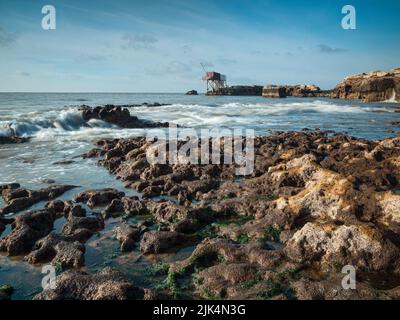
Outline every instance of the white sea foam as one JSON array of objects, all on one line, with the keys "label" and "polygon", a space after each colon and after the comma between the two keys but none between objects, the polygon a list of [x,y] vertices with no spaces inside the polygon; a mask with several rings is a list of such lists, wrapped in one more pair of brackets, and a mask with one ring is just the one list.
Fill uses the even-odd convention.
[{"label": "white sea foam", "polygon": [[400,102],[396,100],[396,91],[393,89],[391,98],[384,101],[386,103],[395,103]]},{"label": "white sea foam", "polygon": [[[186,127],[200,128],[221,127],[236,127],[265,128],[269,126],[276,127],[287,126],[289,130],[292,125],[301,125],[308,126],[307,122],[315,123],[329,121],[333,117],[339,118],[344,116],[359,117],[370,112],[394,112],[390,107],[374,106],[339,101],[312,99],[284,99],[280,100],[264,99],[255,99],[254,102],[239,99],[234,102],[223,100],[219,103],[207,104],[207,100],[203,100],[202,103],[177,103],[170,105],[151,107],[142,106],[130,108],[131,114],[140,118],[154,121],[171,122]],[[67,107],[61,110],[49,107],[44,109],[36,110],[19,110],[0,117],[0,135],[15,135],[23,137],[32,137],[36,140],[43,141],[75,139],[87,141],[102,137],[126,137],[146,133],[141,129],[123,129],[100,120],[93,119],[87,122],[83,119],[80,111],[75,107]]]}]

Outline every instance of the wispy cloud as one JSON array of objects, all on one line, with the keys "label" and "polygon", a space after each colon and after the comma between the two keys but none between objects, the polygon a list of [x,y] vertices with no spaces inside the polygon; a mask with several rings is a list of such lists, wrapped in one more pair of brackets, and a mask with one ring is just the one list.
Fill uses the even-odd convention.
[{"label": "wispy cloud", "polygon": [[127,33],[122,36],[122,41],[123,39],[124,43],[121,47],[123,49],[134,49],[138,50],[143,49],[152,49],[154,46],[158,41],[159,40],[150,35],[144,34],[135,34]]},{"label": "wispy cloud", "polygon": [[17,37],[15,34],[7,32],[4,28],[0,27],[0,46],[4,47],[12,44],[16,41]]},{"label": "wispy cloud", "polygon": [[237,60],[228,58],[221,57],[217,59],[217,63],[224,65],[234,65],[238,63],[238,61]]},{"label": "wispy cloud", "polygon": [[75,58],[76,63],[77,62],[99,62],[107,60],[108,56],[99,54],[82,54]]},{"label": "wispy cloud", "polygon": [[188,54],[192,52],[192,47],[189,45],[186,45],[182,46],[182,49],[184,54]]},{"label": "wispy cloud", "polygon": [[341,48],[332,47],[328,45],[324,44],[319,44],[318,47],[319,48],[321,52],[326,53],[341,53],[347,51]]},{"label": "wispy cloud", "polygon": [[182,62],[177,61],[173,61],[167,64],[163,65],[159,67],[148,70],[149,74],[157,76],[172,75],[182,75],[190,73],[192,71],[192,67],[189,65]]}]

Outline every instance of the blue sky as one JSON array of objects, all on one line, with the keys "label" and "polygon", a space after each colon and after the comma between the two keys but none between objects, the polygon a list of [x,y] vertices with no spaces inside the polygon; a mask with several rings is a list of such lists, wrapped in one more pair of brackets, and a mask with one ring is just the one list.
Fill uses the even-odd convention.
[{"label": "blue sky", "polygon": [[[324,88],[332,88],[344,77],[351,74],[400,67],[400,22],[400,1],[354,0],[295,1],[241,0],[149,0],[145,1],[105,0],[44,0],[0,0],[0,91],[79,92],[182,92],[193,88],[203,92],[201,61],[209,68],[227,74],[229,84],[283,84],[314,83]],[[46,31],[41,28],[41,7],[48,4],[54,5],[57,11],[57,30]],[[342,7],[347,4],[353,5],[357,12],[357,30],[345,30],[341,29]]]}]

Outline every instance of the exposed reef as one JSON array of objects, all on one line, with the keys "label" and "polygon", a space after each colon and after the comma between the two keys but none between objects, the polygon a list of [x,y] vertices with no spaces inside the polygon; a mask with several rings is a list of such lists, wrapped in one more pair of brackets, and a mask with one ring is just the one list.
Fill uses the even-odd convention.
[{"label": "exposed reef", "polygon": [[[1,229],[12,223],[12,230],[0,239],[0,250],[12,255],[24,256],[28,263],[51,263],[64,271],[57,277],[56,286],[37,295],[35,299],[148,299],[171,298],[232,299],[399,299],[400,293],[400,254],[400,136],[379,141],[370,141],[336,133],[317,131],[297,132],[274,132],[269,136],[255,138],[255,167],[251,175],[241,179],[236,178],[234,164],[149,164],[145,157],[152,144],[144,138],[102,140],[96,143],[96,152],[90,152],[85,156],[100,157],[99,163],[137,192],[139,196],[128,196],[126,192],[109,188],[79,192],[71,201],[51,200],[42,209],[26,212],[16,217],[0,219]],[[99,244],[115,240],[117,251],[112,259],[138,256],[155,261],[147,277],[165,277],[156,285],[137,285],[129,277],[108,268],[98,273],[82,272],[89,239]],[[351,264],[357,272],[357,290],[343,290],[341,269]],[[1,186],[6,198],[22,189],[18,184]],[[57,219],[65,219],[59,232],[53,231]],[[165,258],[172,255],[176,258],[171,261]],[[183,251],[188,253],[183,257],[178,254]]]}]

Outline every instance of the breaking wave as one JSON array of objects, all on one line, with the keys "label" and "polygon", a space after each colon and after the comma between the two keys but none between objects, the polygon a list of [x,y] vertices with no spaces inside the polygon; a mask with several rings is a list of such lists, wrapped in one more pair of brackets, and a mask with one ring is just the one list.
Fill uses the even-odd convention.
[{"label": "breaking wave", "polygon": [[38,116],[37,113],[30,113],[19,115],[14,119],[10,121],[0,121],[0,135],[5,136],[31,137],[39,134],[44,131],[44,132],[51,133],[76,131],[91,128],[110,128],[114,126],[100,120],[95,120],[93,119],[87,122],[83,118],[81,112],[74,108],[70,108],[59,111],[51,111]]},{"label": "breaking wave", "polygon": [[[269,128],[277,128],[287,130],[297,129],[311,125],[315,127],[322,125],[333,127],[348,118],[361,119],[368,119],[372,113],[381,113],[394,112],[389,106],[352,103],[343,103],[343,101],[315,100],[308,99],[304,101],[288,99],[279,100],[265,99],[252,102],[242,101],[239,97],[237,101],[222,101],[218,103],[208,104],[206,100],[196,104],[180,103],[151,107],[143,106],[130,108],[131,114],[145,120],[176,123],[181,126],[198,129],[203,128],[213,128],[217,127],[234,128],[241,127],[262,130]],[[0,135],[26,137],[31,137],[41,140],[53,140],[68,137],[72,139],[87,140],[100,137],[125,137],[138,134],[143,134],[143,129],[123,129],[100,120],[85,121],[77,107],[72,106],[59,110],[52,108],[45,110],[18,110],[19,114],[8,111],[6,115],[0,114]]]}]

